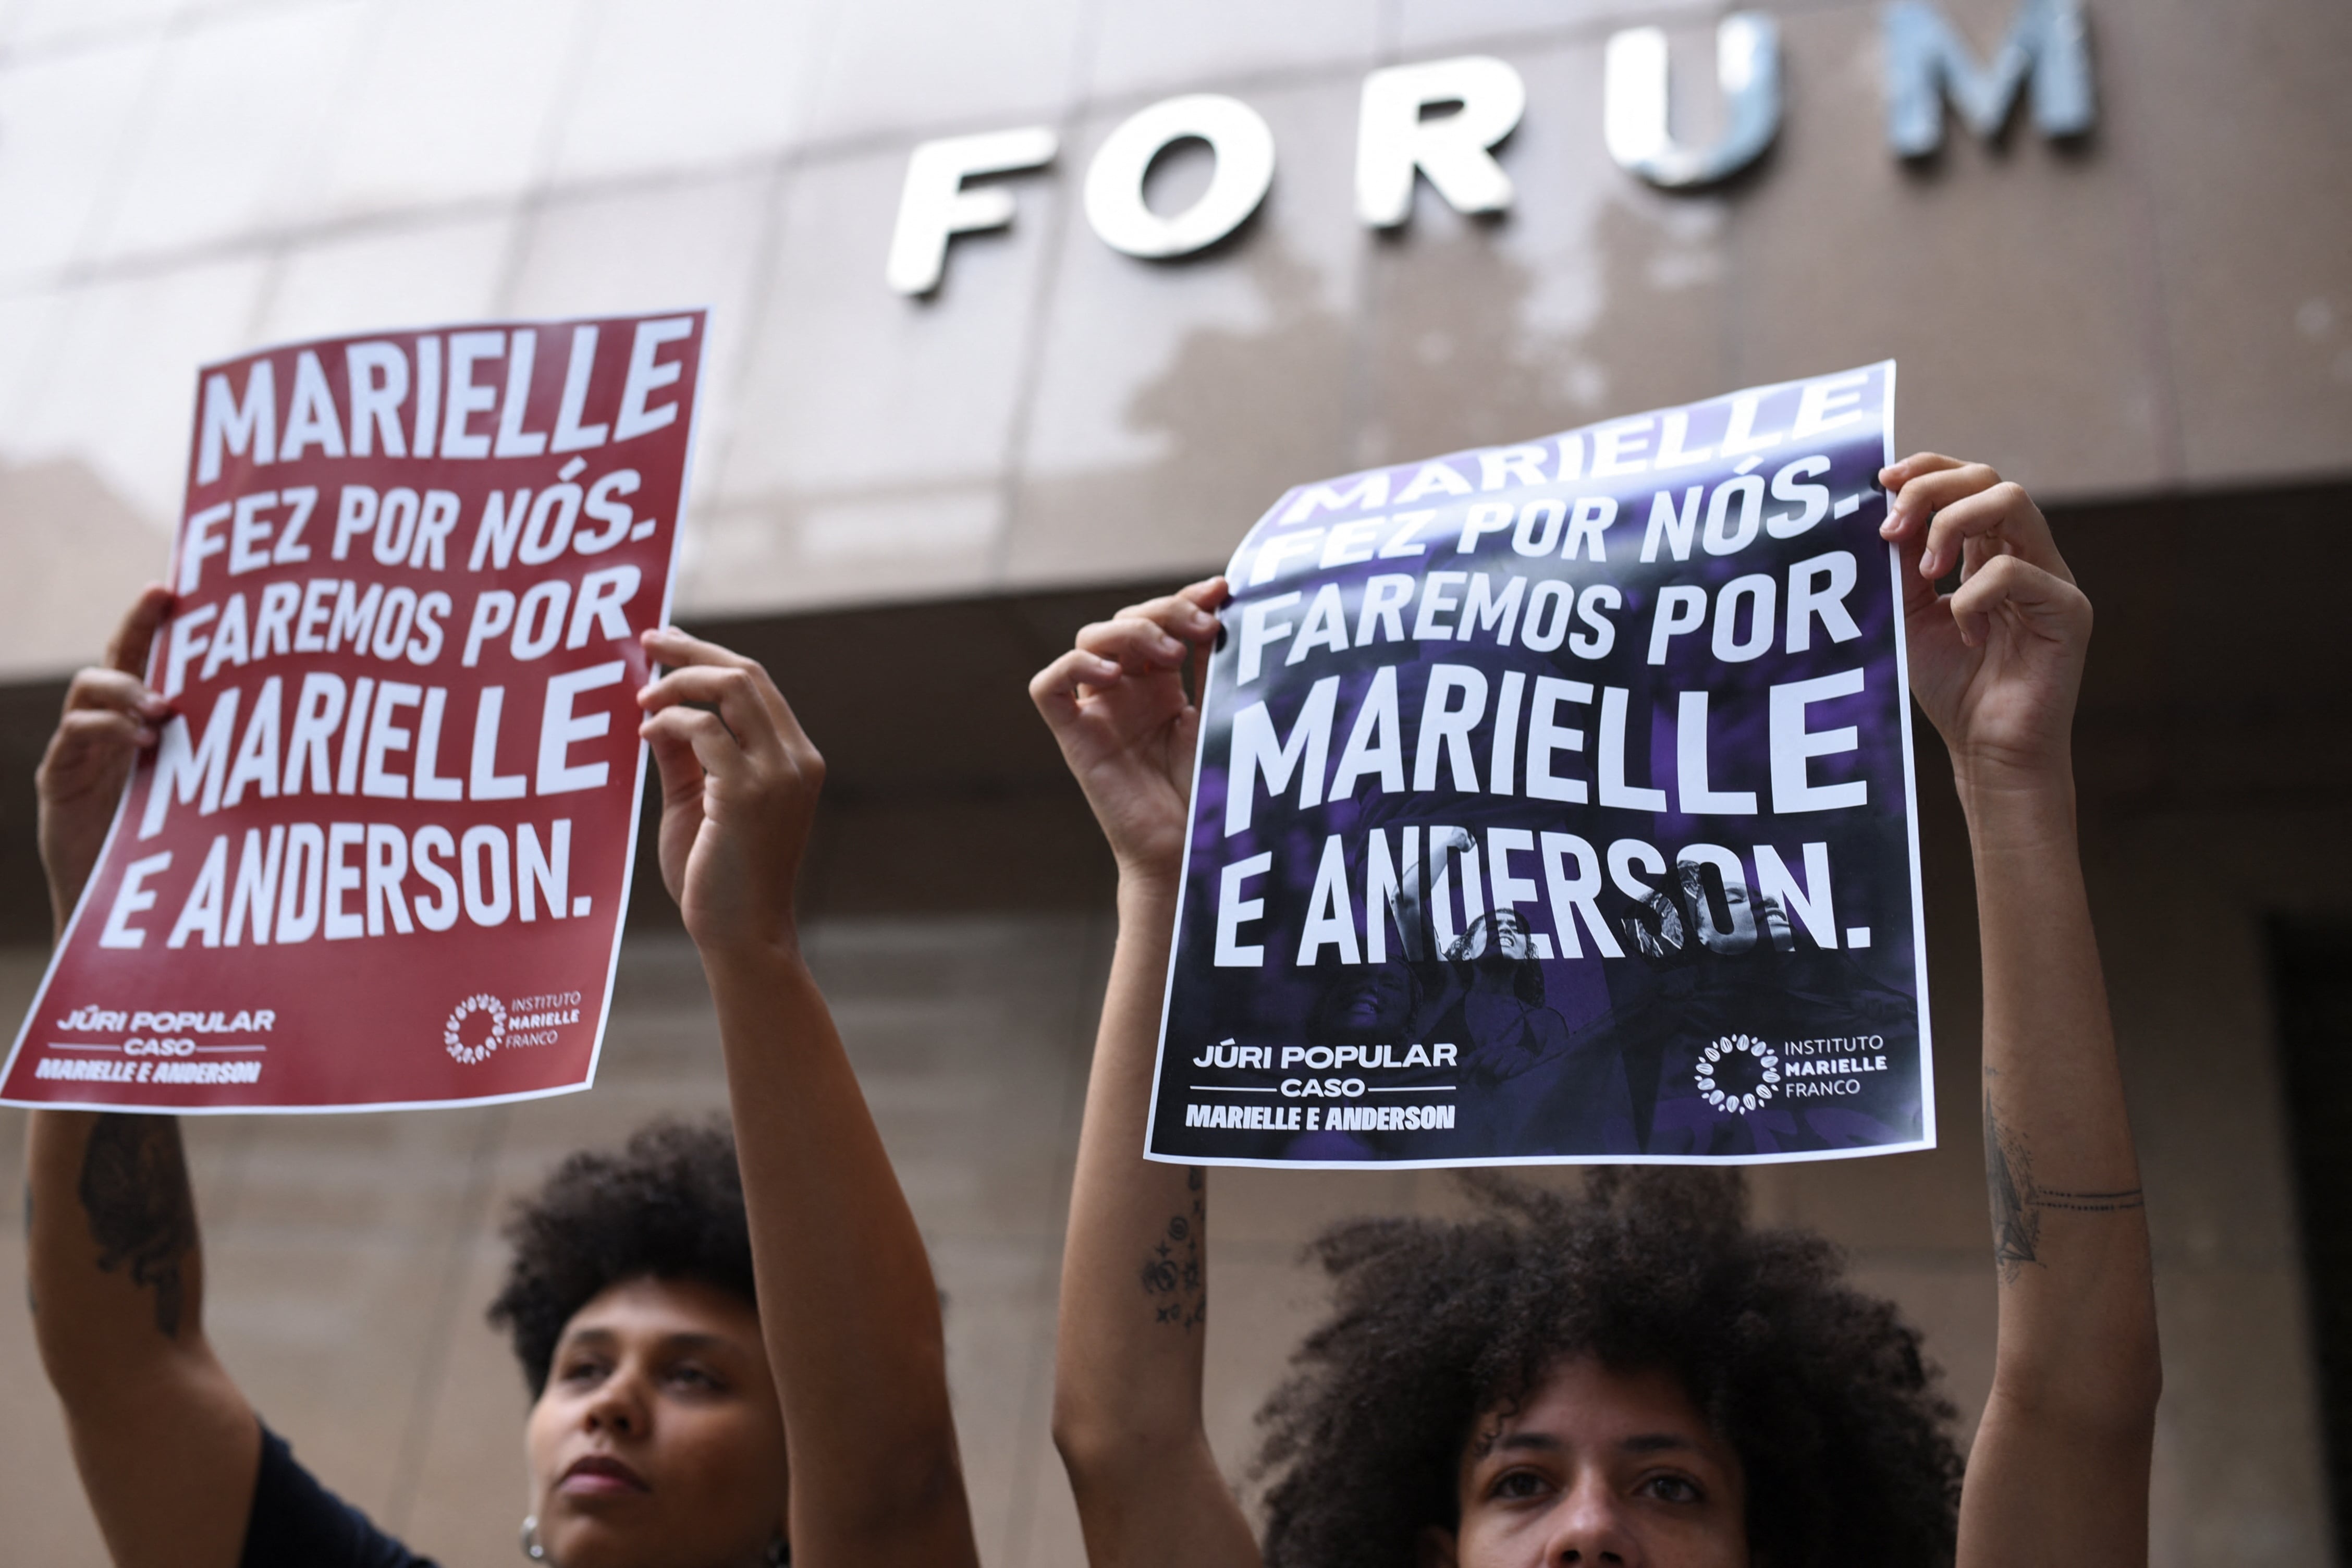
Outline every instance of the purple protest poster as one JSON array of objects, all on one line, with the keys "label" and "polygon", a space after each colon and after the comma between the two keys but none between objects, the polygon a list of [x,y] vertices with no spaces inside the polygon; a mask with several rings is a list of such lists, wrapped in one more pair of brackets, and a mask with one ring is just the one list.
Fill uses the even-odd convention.
[{"label": "purple protest poster", "polygon": [[1607,422],[1549,438],[1367,471],[1292,489],[1246,535],[1227,573],[1234,594],[1209,669],[1148,1155],[1184,1163],[1323,1166],[1568,1163],[1760,1163],[1932,1148],[1935,1131],[1901,601],[1876,472],[1892,456],[1892,362]]}]

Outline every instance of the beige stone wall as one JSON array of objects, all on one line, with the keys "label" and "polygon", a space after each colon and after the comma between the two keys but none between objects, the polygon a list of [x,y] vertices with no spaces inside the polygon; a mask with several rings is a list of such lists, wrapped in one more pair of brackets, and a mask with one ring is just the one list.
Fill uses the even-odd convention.
[{"label": "beige stone wall", "polygon": [[[2051,495],[2118,495],[2352,469],[2352,12],[2332,0],[2090,0],[2102,121],[2086,147],[2056,151],[2021,121],[1994,153],[1960,133],[1938,165],[1906,171],[1885,148],[1874,0],[1781,5],[1790,107],[1778,147],[1725,191],[1668,197],[1612,165],[1601,141],[1600,58],[1613,28],[1661,21],[1700,79],[1714,8],[1685,0],[1292,0],[1281,5],[1063,0],[962,6],[936,0],[103,0],[0,3],[0,679],[70,668],[163,549],[179,493],[194,363],[271,340],[438,320],[710,304],[718,310],[681,608],[703,616],[1130,578],[1213,564],[1286,483],[1891,355],[1903,361],[1902,438],[1988,458]],[[1078,178],[1100,138],[1139,106],[1197,89],[1235,93],[1273,124],[1281,163],[1264,212],[1212,253],[1172,266],[1133,261],[1099,243],[1076,210]],[[1424,187],[1409,229],[1377,240],[1349,215],[1356,92],[1369,68],[1475,51],[1507,59],[1528,85],[1527,118],[1501,153],[1521,195],[1503,222],[1464,222]],[[908,148],[923,137],[1032,123],[1061,130],[1059,169],[1012,181],[1020,214],[1010,234],[959,241],[940,297],[918,305],[886,289],[882,267]],[[2014,0],[1946,0],[1981,52],[2000,36]],[[1709,94],[1694,79],[1685,107],[1703,125]]]}]

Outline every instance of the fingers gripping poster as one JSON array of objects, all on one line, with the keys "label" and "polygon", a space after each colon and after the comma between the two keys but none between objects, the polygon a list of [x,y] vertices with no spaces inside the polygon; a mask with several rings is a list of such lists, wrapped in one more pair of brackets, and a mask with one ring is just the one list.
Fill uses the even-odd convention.
[{"label": "fingers gripping poster", "polygon": [[649,673],[638,633],[666,621],[706,329],[700,311],[655,317],[478,325],[290,345],[200,370],[185,506],[171,563],[172,611],[156,637],[146,680],[170,705],[130,780],[101,856],[0,1078],[5,1102],[203,1111],[385,1109],[514,1100],[587,1087],[593,1077],[627,896],[643,764],[635,694]]},{"label": "fingers gripping poster", "polygon": [[1923,1149],[1935,1141],[1900,600],[1876,471],[1890,459],[1895,366],[1887,363],[1296,489],[1256,523],[1234,557],[1221,636],[1208,664],[1190,832],[1147,1152],[1174,1162],[1317,1165],[1577,1162],[1765,1162]]}]

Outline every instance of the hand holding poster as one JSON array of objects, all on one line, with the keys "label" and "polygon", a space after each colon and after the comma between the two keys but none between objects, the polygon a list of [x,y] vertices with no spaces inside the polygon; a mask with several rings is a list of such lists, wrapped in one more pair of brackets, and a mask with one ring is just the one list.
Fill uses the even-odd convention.
[{"label": "hand holding poster", "polygon": [[371,1109],[517,1099],[586,1087],[594,1073],[627,894],[643,769],[635,694],[649,673],[639,633],[666,621],[703,345],[703,314],[388,333],[283,347],[201,371],[187,500],[173,555],[171,614],[149,661],[148,684],[170,704],[122,798],[107,841],[0,1079],[5,1103],[192,1110]]},{"label": "hand holding poster", "polygon": [[1294,489],[1255,525],[1234,557],[1223,633],[1210,661],[1148,1154],[1193,1163],[1370,1164],[1809,1159],[1932,1147],[1934,1130],[1901,607],[1876,473],[1892,457],[1892,363]]}]

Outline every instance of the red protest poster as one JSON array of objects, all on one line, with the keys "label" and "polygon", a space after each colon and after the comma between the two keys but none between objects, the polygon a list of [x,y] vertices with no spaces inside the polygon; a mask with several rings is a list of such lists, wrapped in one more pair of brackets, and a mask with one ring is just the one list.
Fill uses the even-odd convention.
[{"label": "red protest poster", "polygon": [[200,370],[187,491],[168,579],[177,596],[147,678],[173,704],[159,743],[135,768],[100,858],[0,1076],[0,1103],[205,1111],[392,1109],[515,1100],[585,1088],[593,1079],[629,885],[644,762],[634,695],[648,673],[637,634],[667,618],[707,323],[696,310],[652,317],[468,325],[288,345]]}]

